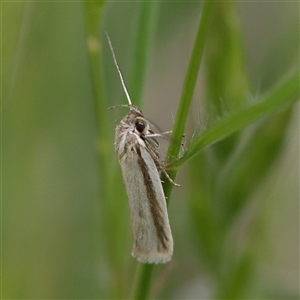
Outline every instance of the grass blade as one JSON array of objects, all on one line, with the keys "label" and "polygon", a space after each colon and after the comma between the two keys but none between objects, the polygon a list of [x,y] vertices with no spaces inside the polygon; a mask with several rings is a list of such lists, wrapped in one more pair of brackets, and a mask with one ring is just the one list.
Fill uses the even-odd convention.
[{"label": "grass blade", "polygon": [[[175,121],[172,137],[175,140],[180,140],[183,134],[192,97],[203,52],[206,35],[212,10],[213,2],[209,1],[206,1],[203,7],[202,14],[190,62],[188,68],[179,105]],[[139,267],[132,291],[132,299],[146,299],[149,297],[149,293],[151,282],[151,274],[154,267],[153,265],[141,264]],[[180,149],[180,145],[170,145],[167,156],[170,158],[177,157]],[[168,199],[172,190],[172,186],[168,180],[165,180],[164,189],[166,198]]]},{"label": "grass blade", "polygon": [[204,148],[226,137],[235,132],[244,128],[259,118],[276,111],[283,107],[293,103],[299,99],[299,73],[293,75],[272,91],[255,104],[229,116],[224,118],[220,121],[211,127],[193,141],[183,155],[183,156],[173,163],[171,163],[169,167],[176,170],[181,164],[199,153]]}]

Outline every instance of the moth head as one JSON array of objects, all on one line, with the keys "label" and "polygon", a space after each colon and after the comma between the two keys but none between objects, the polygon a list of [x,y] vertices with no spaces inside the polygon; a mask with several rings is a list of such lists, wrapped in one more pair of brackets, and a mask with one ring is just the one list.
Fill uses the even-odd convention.
[{"label": "moth head", "polygon": [[141,117],[136,117],[135,124],[135,128],[138,132],[139,133],[143,135],[146,135],[149,130],[149,126],[147,121],[145,121],[147,120]]}]

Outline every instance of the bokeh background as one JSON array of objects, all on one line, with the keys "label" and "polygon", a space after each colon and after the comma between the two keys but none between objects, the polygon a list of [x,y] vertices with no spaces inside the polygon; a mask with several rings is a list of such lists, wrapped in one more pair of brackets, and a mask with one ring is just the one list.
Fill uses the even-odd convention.
[{"label": "bokeh background", "polygon": [[[103,181],[106,171],[100,167],[97,151],[97,131],[85,27],[84,7],[81,2],[66,1],[62,2],[1,2],[2,34],[2,222],[2,299],[92,299],[125,298],[129,293],[137,263],[131,256],[132,237],[127,201],[115,153],[106,158],[114,176]],[[173,191],[169,209],[170,220],[175,242],[173,262],[155,269],[151,296],[163,299],[212,299],[225,298],[274,299],[299,299],[299,105],[294,105],[274,116],[261,120],[234,136],[209,148],[181,168],[176,180],[184,186]],[[215,14],[196,88],[185,139],[186,146],[192,139],[232,109],[226,99],[236,97],[238,104],[230,104],[236,107],[255,103],[256,98],[271,88],[291,70],[299,70],[299,2],[264,2],[248,1],[221,5]],[[201,12],[202,2],[170,2],[155,3],[151,32],[151,42],[147,52],[147,65],[145,83],[141,106],[146,116],[164,130],[171,130]],[[133,53],[141,2],[121,2],[107,1],[103,8],[101,24],[103,90],[108,107],[126,102],[102,29],[108,31],[130,92],[130,74],[134,60]],[[110,151],[113,152],[114,128],[126,110],[116,109],[106,111],[109,121]],[[103,183],[107,181],[114,192],[112,197],[103,199]],[[226,69],[237,75],[227,91],[226,73],[219,74]],[[162,153],[167,149],[163,143]],[[239,58],[231,61],[227,57]]]}]

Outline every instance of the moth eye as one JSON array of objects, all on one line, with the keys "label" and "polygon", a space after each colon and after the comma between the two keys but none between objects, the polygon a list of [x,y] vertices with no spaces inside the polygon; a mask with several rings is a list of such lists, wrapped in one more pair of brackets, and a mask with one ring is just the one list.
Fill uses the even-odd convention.
[{"label": "moth eye", "polygon": [[138,131],[138,132],[142,133],[144,130],[146,126],[144,123],[140,122],[136,122],[135,125],[135,126]]}]

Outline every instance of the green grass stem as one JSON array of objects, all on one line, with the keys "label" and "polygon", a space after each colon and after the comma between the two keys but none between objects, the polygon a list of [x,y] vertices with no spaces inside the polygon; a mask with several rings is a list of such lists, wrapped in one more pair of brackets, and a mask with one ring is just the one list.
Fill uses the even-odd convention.
[{"label": "green grass stem", "polygon": [[134,104],[139,107],[142,101],[142,97],[145,83],[146,72],[149,59],[148,58],[149,49],[151,48],[152,33],[155,25],[155,21],[156,11],[157,2],[151,1],[149,2],[145,1],[140,3],[140,9],[136,35],[135,40],[133,54],[133,66],[131,76],[129,83],[130,96]]},{"label": "green grass stem", "polygon": [[148,299],[150,294],[151,283],[152,275],[154,267],[154,264],[146,264],[138,263],[134,280],[130,297],[130,299]]},{"label": "green grass stem", "polygon": [[[185,78],[174,124],[171,140],[180,142],[183,136],[188,114],[194,91],[202,57],[203,57],[204,46],[208,31],[213,10],[214,1],[206,0],[203,5],[202,13],[197,33],[195,42]],[[170,143],[167,154],[166,163],[171,162],[178,157],[181,145],[179,143]],[[173,187],[169,180],[163,176],[165,196],[168,204]],[[178,170],[172,169],[168,172],[170,177],[174,179]]]},{"label": "green grass stem", "polygon": [[[184,131],[189,110],[197,79],[201,61],[203,54],[205,42],[209,26],[212,13],[213,5],[213,1],[205,1],[202,10],[202,14],[197,33],[195,42],[185,78],[180,99],[173,127],[171,140],[176,141],[181,141]],[[174,160],[178,156],[180,149],[180,143],[170,143],[167,154],[167,162]]]},{"label": "green grass stem", "polygon": [[[99,27],[105,2],[83,2],[85,17],[88,52],[92,89],[93,89],[93,98],[95,110],[95,116],[97,124],[98,136],[98,145],[101,158],[107,158],[110,153],[110,143],[111,139],[109,135],[109,121],[107,111],[108,104],[105,102],[103,80],[101,70],[101,59],[100,25]],[[103,159],[104,164],[107,159]]]},{"label": "green grass stem", "polygon": [[[206,1],[203,6],[202,15],[200,21],[195,43],[185,79],[182,93],[175,121],[172,137],[173,140],[180,140],[183,134],[188,113],[194,90],[202,56],[205,42],[206,35],[209,25],[210,18],[212,11],[213,1]],[[154,266],[146,264],[139,264],[137,271],[136,278],[133,284],[132,293],[132,299],[148,299],[151,285],[151,276]],[[180,145],[173,145],[169,147],[167,157],[171,158],[173,157],[177,157],[180,149]],[[171,192],[172,186],[169,181],[165,180],[164,183],[165,195],[168,200]],[[167,185],[169,189],[165,189]]]}]

